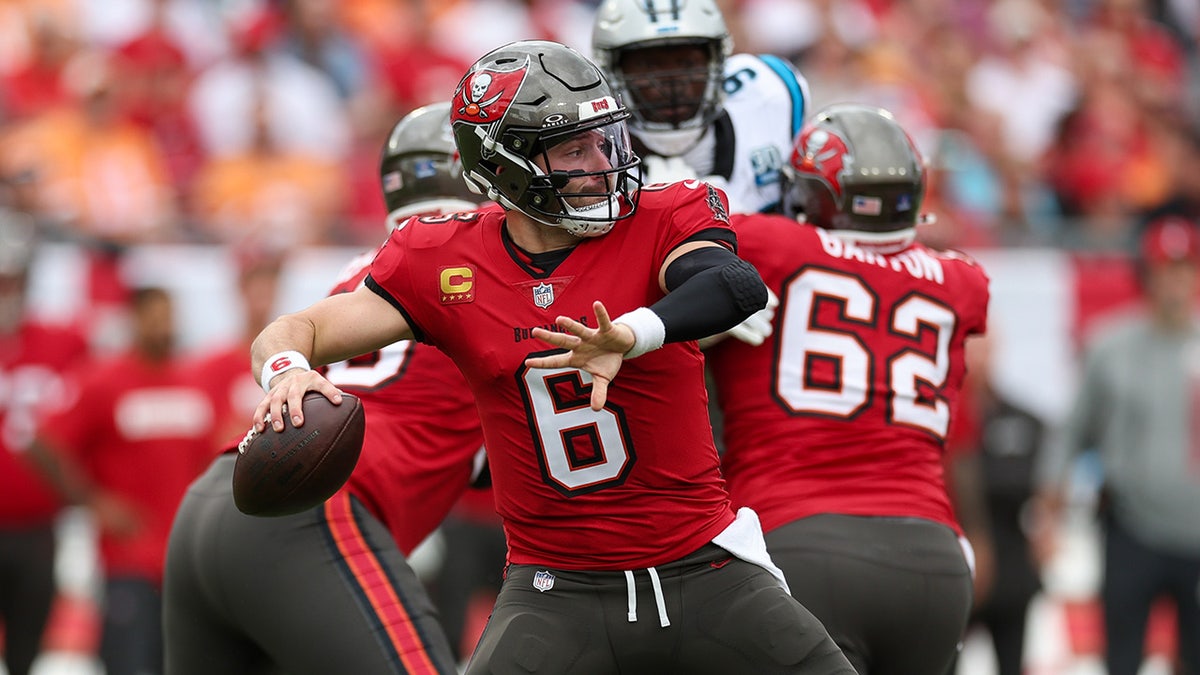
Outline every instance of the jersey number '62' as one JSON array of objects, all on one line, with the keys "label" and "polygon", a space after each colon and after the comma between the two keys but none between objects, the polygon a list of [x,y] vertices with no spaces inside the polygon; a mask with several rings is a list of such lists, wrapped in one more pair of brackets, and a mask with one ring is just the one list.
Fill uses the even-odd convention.
[{"label": "jersey number '62'", "polygon": [[[810,267],[801,270],[784,287],[773,387],[776,400],[792,414],[813,414],[850,419],[870,406],[874,368],[886,367],[887,405],[886,418],[892,423],[917,428],[944,439],[951,418],[948,402],[939,396],[920,396],[921,383],[934,392],[940,392],[948,377],[950,344],[957,318],[951,309],[928,296],[913,292],[889,307],[881,307],[875,294],[856,276],[830,270]],[[816,310],[819,299],[832,301],[840,305],[842,321],[872,330],[881,317],[887,321],[891,335],[912,339],[914,346],[886,354],[875,354],[852,328],[819,325]],[[815,358],[835,361],[836,384],[814,384],[807,371]],[[933,353],[919,350],[922,330],[932,330],[937,335]]]}]

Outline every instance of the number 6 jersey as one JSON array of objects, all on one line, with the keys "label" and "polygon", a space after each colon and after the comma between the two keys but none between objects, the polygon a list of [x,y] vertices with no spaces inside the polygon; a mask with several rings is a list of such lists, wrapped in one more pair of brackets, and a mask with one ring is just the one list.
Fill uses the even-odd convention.
[{"label": "number 6 jersey", "polygon": [[678,559],[707,543],[733,521],[708,418],[702,357],[694,342],[676,343],[624,363],[609,389],[607,404],[598,412],[590,409],[591,375],[573,368],[531,369],[523,361],[555,349],[531,336],[534,326],[554,330],[555,317],[564,315],[594,326],[593,301],[602,300],[613,317],[661,299],[658,273],[669,252],[686,241],[700,239],[733,242],[722,194],[705,183],[692,181],[643,189],[637,213],[603,236],[583,239],[550,273],[539,272],[506,236],[503,213],[461,214],[452,218],[412,219],[396,230],[373,262],[367,284],[403,312],[419,338],[434,344],[458,363],[472,392],[445,391],[442,396],[474,394],[481,417],[499,514],[504,520],[511,563],[545,565],[564,569],[621,570],[650,567]]}]

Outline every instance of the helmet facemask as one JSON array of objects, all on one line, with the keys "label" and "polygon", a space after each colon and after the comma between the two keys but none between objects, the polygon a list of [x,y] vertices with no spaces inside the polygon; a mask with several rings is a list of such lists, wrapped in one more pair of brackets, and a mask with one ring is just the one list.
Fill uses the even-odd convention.
[{"label": "helmet facemask", "polygon": [[641,162],[632,151],[625,122],[619,121],[540,135],[533,161],[534,174],[530,183],[529,209],[526,213],[540,222],[565,229],[578,237],[595,236],[607,233],[616,221],[632,215],[641,181],[632,172]]},{"label": "helmet facemask", "polygon": [[696,145],[721,111],[724,100],[723,77],[724,59],[723,42],[719,40],[674,40],[657,43],[646,43],[614,50],[614,61],[611,71],[614,88],[630,109],[634,134],[653,152],[666,156],[677,156],[686,152]]},{"label": "helmet facemask", "polygon": [[[603,0],[597,11],[593,27],[592,46],[597,65],[605,72],[618,96],[632,113],[631,131],[650,151],[668,157],[680,156],[697,145],[722,109],[724,100],[723,73],[726,59],[732,52],[732,39],[719,6],[714,0]],[[686,116],[675,111],[676,106],[691,108]],[[702,68],[704,81],[702,89],[697,83]]]}]

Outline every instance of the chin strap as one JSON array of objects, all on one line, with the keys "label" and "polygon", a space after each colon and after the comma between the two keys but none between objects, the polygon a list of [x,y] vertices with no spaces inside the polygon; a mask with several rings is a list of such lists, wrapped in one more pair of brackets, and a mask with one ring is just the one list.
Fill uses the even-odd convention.
[{"label": "chin strap", "polygon": [[[592,237],[604,235],[612,229],[620,206],[620,201],[616,195],[610,195],[609,199],[592,205],[577,208],[563,202],[564,213],[556,226],[561,227],[577,237]],[[606,209],[610,219],[604,220],[598,220],[589,214],[594,211],[602,212]]]}]

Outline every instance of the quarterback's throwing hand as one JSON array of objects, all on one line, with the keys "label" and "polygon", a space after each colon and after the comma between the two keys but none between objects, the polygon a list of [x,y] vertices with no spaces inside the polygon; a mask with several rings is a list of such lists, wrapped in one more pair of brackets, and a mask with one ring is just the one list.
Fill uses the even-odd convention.
[{"label": "quarterback's throwing hand", "polygon": [[613,324],[605,307],[599,300],[593,304],[598,327],[594,328],[564,316],[556,317],[556,326],[564,332],[554,332],[539,328],[533,330],[533,337],[554,346],[569,350],[563,353],[526,359],[526,366],[533,368],[550,368],[573,367],[589,373],[593,377],[591,400],[591,409],[601,410],[606,402],[608,384],[615,377],[621,366],[624,354],[634,347],[634,338],[631,329],[621,324]]}]

